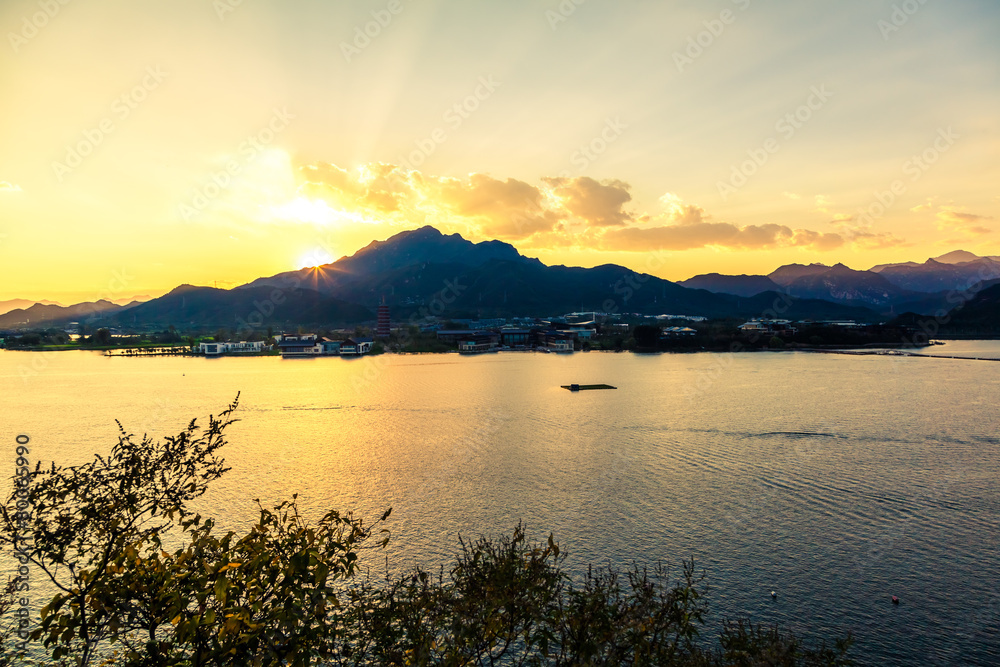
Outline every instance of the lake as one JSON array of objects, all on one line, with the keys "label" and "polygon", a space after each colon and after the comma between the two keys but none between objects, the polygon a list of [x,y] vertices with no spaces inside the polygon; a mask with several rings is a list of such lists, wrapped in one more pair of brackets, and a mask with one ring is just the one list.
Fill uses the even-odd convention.
[{"label": "lake", "polygon": [[[27,434],[33,460],[79,463],[109,451],[117,436],[116,418],[131,432],[178,433],[191,418],[219,412],[240,392],[239,418],[224,453],[232,468],[197,505],[229,528],[246,527],[255,517],[253,497],[270,504],[296,493],[310,517],[333,507],[373,518],[391,505],[391,567],[438,564],[456,551],[461,536],[508,533],[520,519],[537,541],[554,532],[573,572],[593,564],[678,563],[689,556],[706,572],[712,613],[707,631],[714,636],[720,618],[747,615],[760,622],[779,622],[812,637],[854,631],[854,657],[864,664],[998,664],[1000,658],[1000,362],[781,352],[726,354],[503,353],[482,355],[393,355],[356,359],[110,357],[88,352],[32,353],[2,351],[3,431],[12,468],[16,434]],[[1000,341],[955,341],[926,352],[1000,358]],[[609,383],[617,390],[570,392],[559,386],[571,383]]]}]

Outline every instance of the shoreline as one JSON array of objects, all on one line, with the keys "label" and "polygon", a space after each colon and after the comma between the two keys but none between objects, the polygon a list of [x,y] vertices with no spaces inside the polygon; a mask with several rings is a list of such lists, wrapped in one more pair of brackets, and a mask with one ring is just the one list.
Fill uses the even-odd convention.
[{"label": "shoreline", "polygon": [[[1000,358],[926,354],[918,351],[944,343],[940,340],[935,339],[922,346],[894,344],[855,346],[815,347],[796,347],[776,349],[744,349],[736,350],[723,348],[715,349],[634,349],[630,350],[600,349],[578,350],[571,352],[554,352],[541,348],[515,349],[502,349],[472,353],[455,350],[429,351],[409,351],[387,350],[372,354],[347,356],[351,359],[389,355],[454,355],[474,357],[488,354],[509,353],[557,354],[628,353],[643,355],[712,353],[719,354],[752,353],[778,353],[801,352],[821,354],[839,354],[853,356],[895,356],[992,361],[1000,361]],[[97,352],[107,357],[139,358],[146,357],[180,357],[210,359],[229,358],[251,358],[270,357],[285,358],[275,351],[227,354],[209,356],[191,351],[162,351],[133,354],[107,354],[115,350],[137,348],[82,348],[67,346],[19,348],[0,348],[4,352],[64,352],[68,351]],[[342,355],[316,355],[302,358],[340,358]],[[960,339],[971,341],[998,340],[994,338]]]}]

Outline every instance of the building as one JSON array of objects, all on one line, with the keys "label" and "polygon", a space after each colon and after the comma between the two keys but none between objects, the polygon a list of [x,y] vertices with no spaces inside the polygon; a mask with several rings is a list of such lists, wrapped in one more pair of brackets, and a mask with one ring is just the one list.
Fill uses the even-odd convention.
[{"label": "building", "polygon": [[494,333],[486,332],[458,340],[458,351],[464,353],[473,353],[488,352],[496,350],[499,342],[499,335]]},{"label": "building", "polygon": [[218,356],[223,354],[236,353],[258,353],[264,350],[265,344],[259,341],[251,342],[242,341],[238,342],[223,342],[201,343],[198,351],[206,356]]},{"label": "building", "polygon": [[549,330],[541,333],[541,339],[544,347],[554,352],[568,352],[570,353],[574,351],[574,336],[571,334],[553,330]]},{"label": "building", "polygon": [[589,321],[557,326],[557,330],[565,334],[572,335],[581,340],[591,340],[596,334],[596,326],[594,321]]},{"label": "building", "polygon": [[340,355],[342,343],[341,341],[335,341],[324,338],[322,338],[319,343],[320,349],[320,354],[324,356],[331,356]]},{"label": "building", "polygon": [[224,353],[226,345],[225,343],[218,343],[215,342],[211,343],[201,343],[199,346],[199,352],[207,356],[218,356]]},{"label": "building", "polygon": [[227,352],[232,353],[258,353],[263,351],[265,344],[261,341],[248,342],[244,341],[237,342],[227,343]]},{"label": "building", "polygon": [[670,338],[687,337],[696,335],[697,331],[694,329],[687,327],[666,327],[661,330],[661,337]]},{"label": "building", "polygon": [[349,338],[341,343],[340,348],[340,356],[359,356],[370,352],[374,341],[370,338],[356,337],[358,338]]},{"label": "building", "polygon": [[500,345],[511,347],[517,347],[528,346],[530,343],[531,333],[530,329],[504,328],[499,331]]},{"label": "building", "polygon": [[391,330],[389,307],[383,303],[377,307],[377,318],[376,337],[385,339],[389,337]]},{"label": "building", "polygon": [[750,334],[794,334],[796,330],[791,324],[790,320],[778,319],[751,319],[738,327],[741,333]]},{"label": "building", "polygon": [[318,356],[322,351],[322,347],[315,334],[306,334],[296,335],[282,334],[278,342],[278,347],[282,357],[303,357]]}]

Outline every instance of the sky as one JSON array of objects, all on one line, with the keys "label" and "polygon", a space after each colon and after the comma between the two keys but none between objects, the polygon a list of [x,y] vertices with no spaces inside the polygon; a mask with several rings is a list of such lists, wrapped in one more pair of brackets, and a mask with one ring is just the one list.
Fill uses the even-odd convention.
[{"label": "sky", "polygon": [[0,298],[54,299],[65,303],[160,295],[182,283],[230,288],[262,276],[328,262],[404,230],[429,224],[476,241],[498,238],[549,264],[589,266],[614,263],[677,281],[702,273],[767,273],[786,263],[844,263],[854,268],[933,257],[961,248],[982,255],[1000,254],[1000,39],[1000,4],[992,0],[687,1],[621,0],[200,0],[3,0],[0,17]]}]

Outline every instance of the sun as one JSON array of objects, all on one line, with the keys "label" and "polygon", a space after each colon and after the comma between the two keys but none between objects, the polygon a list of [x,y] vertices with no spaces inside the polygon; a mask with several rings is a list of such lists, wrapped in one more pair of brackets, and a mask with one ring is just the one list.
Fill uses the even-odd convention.
[{"label": "sun", "polygon": [[314,248],[298,258],[297,268],[301,269],[308,268],[316,268],[325,264],[333,263],[334,257],[327,251],[321,248]]}]

